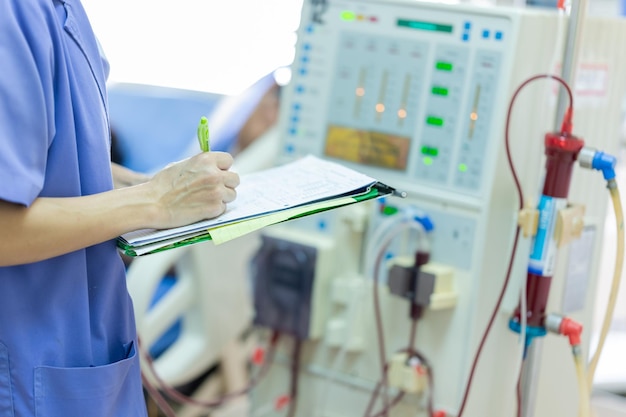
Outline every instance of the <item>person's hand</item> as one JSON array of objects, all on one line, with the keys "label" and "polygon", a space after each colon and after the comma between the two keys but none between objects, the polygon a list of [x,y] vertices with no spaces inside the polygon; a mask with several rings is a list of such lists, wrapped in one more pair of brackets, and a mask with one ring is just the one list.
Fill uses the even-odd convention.
[{"label": "person's hand", "polygon": [[231,154],[220,152],[205,152],[177,163],[169,165],[146,183],[159,209],[158,223],[157,228],[166,228],[179,226],[218,216],[224,212],[227,204],[235,200],[236,196],[235,188],[239,185],[239,175],[233,172],[228,171],[234,162]]}]

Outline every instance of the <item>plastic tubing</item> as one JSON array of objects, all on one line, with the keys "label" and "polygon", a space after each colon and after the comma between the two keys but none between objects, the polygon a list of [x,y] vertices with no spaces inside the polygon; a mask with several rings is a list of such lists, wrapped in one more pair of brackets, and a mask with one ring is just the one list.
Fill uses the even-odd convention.
[{"label": "plastic tubing", "polygon": [[[387,395],[387,389],[388,385],[387,376],[387,363],[384,331],[382,319],[380,312],[380,304],[378,292],[379,279],[378,272],[383,261],[384,253],[395,238],[406,231],[415,230],[427,241],[426,232],[423,225],[414,218],[412,208],[407,208],[399,214],[386,219],[378,226],[369,241],[366,249],[365,266],[365,275],[373,277],[373,287],[376,328],[378,342],[379,358],[381,370],[381,378],[380,385],[383,390],[383,399],[384,407],[383,416],[387,416],[387,412],[390,404]],[[365,412],[364,416],[369,416],[378,395],[376,392],[372,396]],[[378,386],[376,391],[380,390]]]},{"label": "plastic tubing", "polygon": [[587,387],[591,389],[596,368],[603,349],[612,319],[617,299],[621,279],[621,275],[624,259],[624,220],[619,190],[614,179],[610,179],[607,186],[609,190],[614,209],[614,213],[616,218],[617,236],[617,243],[615,264],[613,278],[608,303],[603,321],[597,348],[593,356],[588,365],[587,380]]},{"label": "plastic tubing", "polygon": [[383,240],[396,225],[404,223],[411,223],[418,232],[418,244],[420,249],[430,251],[431,245],[429,235],[421,223],[415,219],[417,213],[415,208],[410,206],[404,208],[397,214],[383,220],[377,227],[370,238],[366,247],[365,256],[365,270],[366,276],[373,276],[375,265],[374,265],[377,252],[379,251]]},{"label": "plastic tubing", "polygon": [[579,410],[578,417],[590,417],[590,391],[585,370],[585,362],[583,357],[581,354],[581,350],[579,346],[572,349],[576,370],[579,395]]}]

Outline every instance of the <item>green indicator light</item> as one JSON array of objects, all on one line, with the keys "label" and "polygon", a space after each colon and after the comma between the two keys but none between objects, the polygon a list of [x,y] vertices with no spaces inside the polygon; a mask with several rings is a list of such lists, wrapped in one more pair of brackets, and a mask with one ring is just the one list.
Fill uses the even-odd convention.
[{"label": "green indicator light", "polygon": [[462,163],[460,165],[459,163],[458,170],[461,172],[466,172],[468,168],[466,164]]},{"label": "green indicator light", "polygon": [[437,23],[422,21],[403,19],[397,19],[397,26],[402,27],[419,30],[440,32],[447,33],[452,33],[453,29],[452,25],[441,24]]},{"label": "green indicator light", "polygon": [[443,96],[447,96],[449,92],[448,88],[440,87],[434,86],[436,87],[432,87],[432,93],[435,95]]},{"label": "green indicator light", "polygon": [[424,165],[428,166],[432,165],[434,161],[433,158],[427,156],[423,158],[423,161]]},{"label": "green indicator light", "polygon": [[393,206],[384,206],[384,208],[382,210],[382,214],[386,216],[390,216],[395,214],[398,212],[398,208],[397,208]]},{"label": "green indicator light", "polygon": [[342,11],[340,17],[341,15],[341,19],[345,21],[352,21],[356,19],[356,15],[354,12],[350,11]]},{"label": "green indicator light", "polygon": [[428,156],[435,157],[438,155],[438,149],[433,147],[423,146],[421,149],[421,153]]},{"label": "green indicator light", "polygon": [[432,116],[428,116],[426,120],[426,123],[433,126],[442,127],[444,124],[444,120],[441,118],[436,117]]},{"label": "green indicator light", "polygon": [[436,68],[437,70],[448,71],[452,71],[453,69],[453,64],[448,62],[447,62],[440,61],[436,63]]}]

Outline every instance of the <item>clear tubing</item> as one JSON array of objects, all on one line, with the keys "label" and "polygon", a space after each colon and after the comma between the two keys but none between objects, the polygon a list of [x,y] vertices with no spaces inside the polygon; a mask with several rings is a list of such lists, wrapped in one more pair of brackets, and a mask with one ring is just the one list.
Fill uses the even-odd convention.
[{"label": "clear tubing", "polygon": [[590,417],[591,413],[590,404],[590,391],[585,370],[585,362],[579,346],[577,346],[572,349],[576,370],[579,395],[579,408],[578,417]]},{"label": "clear tubing", "polygon": [[604,317],[597,348],[588,366],[587,381],[587,386],[591,389],[596,368],[603,349],[604,345],[611,323],[618,295],[624,259],[624,220],[619,190],[614,179],[608,181],[608,186],[616,217],[617,237],[617,242],[616,255],[613,279],[610,291],[609,300]]},{"label": "clear tubing", "polygon": [[366,277],[373,277],[375,260],[375,256],[381,245],[382,240],[389,231],[391,229],[402,223],[405,219],[402,214],[397,214],[399,215],[392,216],[385,219],[381,222],[374,231],[371,237],[370,237],[366,246],[364,262],[364,272]]},{"label": "clear tubing", "polygon": [[[365,261],[365,275],[373,277],[374,302],[376,311],[380,311],[377,287],[380,283],[378,273],[383,261],[384,253],[388,248],[392,241],[403,232],[413,230],[417,231],[423,239],[422,242],[428,242],[427,233],[422,224],[414,219],[410,209],[408,209],[402,213],[384,220],[376,229],[367,245]],[[382,319],[378,313],[376,315],[376,324],[379,347],[379,358],[381,369],[381,380],[376,390],[383,389],[383,416],[387,417],[390,404],[387,395],[387,389],[388,385],[387,376],[387,365],[385,339]],[[375,401],[378,394],[372,396],[364,415],[369,416]]]},{"label": "clear tubing", "polygon": [[[381,243],[388,234],[398,233],[405,230],[416,230],[418,233],[418,246],[420,250],[430,251],[431,246],[428,232],[424,229],[423,225],[414,218],[414,212],[412,208],[407,207],[397,214],[385,219],[378,225],[370,238],[366,246],[365,257],[365,265],[364,269],[365,276],[373,277],[375,265],[376,256],[382,245]],[[408,226],[401,227],[396,229],[395,227],[404,223],[409,223]]]}]

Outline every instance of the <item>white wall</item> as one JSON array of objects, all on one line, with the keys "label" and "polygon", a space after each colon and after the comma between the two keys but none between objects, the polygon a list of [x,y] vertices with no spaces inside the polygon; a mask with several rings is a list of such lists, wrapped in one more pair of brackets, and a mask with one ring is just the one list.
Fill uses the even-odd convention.
[{"label": "white wall", "polygon": [[293,58],[297,27],[302,0],[178,0],[174,1],[156,0],[82,0],[95,31],[111,64],[110,82],[129,82],[164,86],[227,94],[237,93],[259,78],[278,67],[290,64]]},{"label": "white wall", "polygon": [[620,0],[589,0],[589,13],[594,15],[609,16],[616,16],[620,14],[622,9],[621,5],[622,1]]}]

